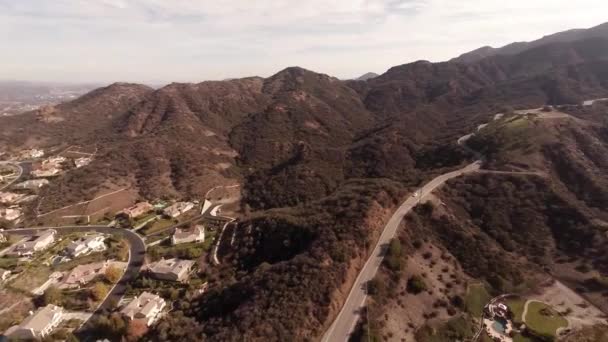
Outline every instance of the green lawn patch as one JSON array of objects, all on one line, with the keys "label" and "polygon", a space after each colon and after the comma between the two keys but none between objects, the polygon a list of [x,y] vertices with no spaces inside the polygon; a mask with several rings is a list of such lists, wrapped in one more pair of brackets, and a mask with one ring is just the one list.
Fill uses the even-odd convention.
[{"label": "green lawn patch", "polygon": [[520,334],[516,334],[513,338],[513,342],[537,342],[537,340],[531,337],[524,336]]},{"label": "green lawn patch", "polygon": [[149,223],[144,227],[140,230],[142,234],[146,235],[150,235],[158,232],[171,226],[176,224],[173,220],[167,219],[159,219],[157,220]]},{"label": "green lawn patch", "polygon": [[513,318],[515,323],[521,323],[522,321],[522,316],[524,309],[525,304],[525,300],[517,298],[518,299],[509,299],[505,302],[513,314]]},{"label": "green lawn patch", "polygon": [[49,267],[41,266],[31,266],[26,269],[15,279],[10,283],[10,286],[15,289],[26,292],[30,292],[38,287],[47,281],[49,277],[52,272]]},{"label": "green lawn patch", "polygon": [[465,308],[467,312],[476,317],[481,317],[482,315],[484,306],[486,305],[491,298],[484,285],[482,284],[473,284],[469,285],[465,299]]},{"label": "green lawn patch", "polygon": [[549,306],[541,302],[533,301],[528,304],[528,310],[525,319],[526,325],[532,330],[540,334],[545,335],[555,336],[557,328],[566,327],[568,324],[567,320],[563,317],[555,310]]}]

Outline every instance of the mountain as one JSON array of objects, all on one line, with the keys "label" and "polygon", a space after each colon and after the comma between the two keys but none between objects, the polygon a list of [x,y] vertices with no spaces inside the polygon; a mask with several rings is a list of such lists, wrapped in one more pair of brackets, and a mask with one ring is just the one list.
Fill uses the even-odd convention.
[{"label": "mountain", "polygon": [[[546,269],[561,277],[556,261],[568,256],[602,273],[604,238],[590,245],[595,220],[605,220],[606,133],[600,107],[587,112],[576,105],[584,99],[608,97],[608,39],[596,38],[543,44],[518,53],[491,56],[468,64],[418,62],[397,66],[368,81],[344,80],[292,66],[266,78],[257,77],[197,83],[174,83],[155,90],[142,85],[118,83],[92,92],[72,102],[10,118],[1,118],[0,148],[12,151],[34,146],[57,151],[73,144],[98,147],[94,162],[59,177],[41,191],[41,212],[95,197],[102,188],[127,187],[138,199],[177,198],[202,199],[213,186],[240,183],[242,203],[230,246],[220,246],[221,266],[206,268],[210,291],[198,297],[185,288],[173,311],[146,335],[151,340],[191,340],[191,333],[204,340],[317,340],[331,323],[389,216],[410,192],[436,176],[469,163],[474,156],[455,142],[501,112],[507,114],[470,141],[471,147],[488,155],[485,167],[503,171],[523,170],[547,176],[542,180],[518,179],[526,175],[489,179],[490,175],[476,175],[449,184],[438,196],[447,205],[443,215],[421,205],[411,217],[413,228],[400,230],[408,249],[402,254],[405,263],[415,251],[414,240],[434,246],[434,261],[451,260],[449,271],[462,283],[451,286],[462,290],[464,281],[483,281],[496,293],[518,284],[533,283]],[[562,106],[569,116],[546,121],[532,115],[513,115],[513,109],[550,105]],[[428,313],[419,319],[419,329],[436,317]],[[499,263],[504,255],[515,267]],[[35,223],[32,213],[38,203],[33,203],[28,219]],[[449,307],[444,297],[435,307]],[[546,236],[537,243],[525,238]],[[577,255],[576,243],[587,249]],[[389,280],[398,282],[398,274],[390,274]]]},{"label": "mountain", "polygon": [[545,36],[540,39],[530,42],[518,42],[509,44],[500,48],[494,48],[489,46],[485,46],[480,48],[463,54],[450,60],[452,62],[465,63],[470,63],[475,62],[487,57],[499,55],[512,55],[520,53],[533,48],[552,43],[564,43],[593,38],[608,38],[608,22],[594,27],[586,29],[573,29]]},{"label": "mountain", "polygon": [[355,80],[360,81],[366,81],[368,80],[379,76],[380,75],[373,72],[368,72],[355,79]]}]

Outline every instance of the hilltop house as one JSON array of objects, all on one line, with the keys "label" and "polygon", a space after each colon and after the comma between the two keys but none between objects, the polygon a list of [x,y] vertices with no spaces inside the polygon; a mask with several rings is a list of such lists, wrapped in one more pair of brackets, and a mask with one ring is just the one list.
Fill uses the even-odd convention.
[{"label": "hilltop house", "polygon": [[135,298],[121,310],[121,314],[132,320],[141,320],[149,326],[153,324],[159,317],[161,312],[166,305],[166,301],[157,295],[148,292],[144,292]]},{"label": "hilltop house", "polygon": [[188,279],[190,271],[195,263],[195,261],[189,260],[182,260],[173,258],[171,259],[163,259],[155,263],[151,264],[146,267],[146,271],[148,271],[152,277],[161,280],[175,281],[182,282]]},{"label": "hilltop house", "polygon": [[80,168],[87,165],[91,163],[92,159],[88,157],[81,157],[83,158],[78,158],[74,160],[74,161],[76,168]]},{"label": "hilltop house", "polygon": [[4,334],[12,339],[24,340],[37,339],[41,339],[49,335],[61,322],[63,318],[63,308],[50,304],[49,304],[28,317],[19,325],[9,328]]},{"label": "hilltop house", "polygon": [[14,207],[4,208],[0,208],[0,218],[1,218],[8,221],[15,221],[19,219],[22,215],[22,210],[17,206],[12,206]]},{"label": "hilltop house", "polygon": [[104,244],[105,238],[103,235],[94,235],[87,237],[81,238],[69,244],[66,249],[67,254],[72,257],[76,257],[90,253],[96,251],[102,251],[106,249],[105,242]]},{"label": "hilltop house", "polygon": [[0,243],[7,242],[8,240],[7,235],[6,237],[4,233],[3,235],[3,229],[0,229]]},{"label": "hilltop house", "polygon": [[132,219],[134,219],[143,215],[153,210],[154,210],[154,206],[153,206],[148,202],[141,202],[132,206],[121,211],[119,214],[123,214]]},{"label": "hilltop house", "polygon": [[195,204],[191,202],[178,202],[168,207],[163,211],[164,215],[169,216],[167,217],[175,218],[190,210],[194,207]]},{"label": "hilltop house", "polygon": [[0,281],[5,281],[11,275],[11,271],[9,270],[4,269],[0,268]]},{"label": "hilltop house", "polygon": [[44,186],[49,184],[49,181],[46,179],[35,179],[33,180],[29,180],[15,185],[14,187],[20,189],[32,190],[36,190]]},{"label": "hilltop house", "polygon": [[81,286],[90,282],[98,276],[104,274],[109,264],[106,260],[102,262],[94,263],[76,266],[63,280],[59,287],[63,289],[68,288],[78,288]]},{"label": "hilltop house", "polygon": [[204,242],[205,238],[205,227],[201,225],[196,225],[190,229],[182,229],[176,228],[174,233],[171,238],[171,243],[174,245],[183,243],[200,242]]},{"label": "hilltop house", "polygon": [[41,251],[49,247],[55,240],[56,230],[50,229],[36,235],[32,236],[29,240],[16,245],[10,253],[10,254],[20,256],[31,256],[36,252]]},{"label": "hilltop house", "polygon": [[0,203],[5,204],[12,204],[18,201],[24,197],[26,196],[22,194],[13,193],[9,192],[0,192]]}]

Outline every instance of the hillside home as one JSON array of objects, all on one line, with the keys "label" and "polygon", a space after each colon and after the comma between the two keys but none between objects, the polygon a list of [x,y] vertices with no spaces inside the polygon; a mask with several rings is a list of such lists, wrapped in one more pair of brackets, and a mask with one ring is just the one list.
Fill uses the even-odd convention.
[{"label": "hillside home", "polygon": [[168,207],[163,211],[164,215],[169,216],[167,217],[175,218],[190,210],[194,207],[195,204],[191,202],[178,202]]},{"label": "hillside home", "polygon": [[67,246],[66,250],[66,254],[72,257],[76,257],[88,254],[92,252],[97,252],[105,250],[106,246],[104,242],[106,238],[102,235],[94,235],[92,236],[84,237],[72,242]]},{"label": "hillside home", "polygon": [[104,274],[109,265],[107,261],[102,262],[94,263],[76,266],[63,280],[59,287],[59,288],[63,289],[68,288],[77,288],[90,282],[98,276],[100,276]]},{"label": "hillside home", "polygon": [[3,233],[3,229],[0,229],[0,243],[6,242],[8,241],[8,237]]},{"label": "hillside home", "polygon": [[141,202],[132,206],[121,211],[119,214],[123,214],[129,217],[130,218],[134,219],[154,210],[154,207],[148,202]]},{"label": "hillside home", "polygon": [[8,221],[15,221],[19,219],[22,215],[22,210],[17,206],[12,206],[14,207],[4,208],[0,208],[0,218],[1,218]]},{"label": "hillside home", "polygon": [[189,277],[190,272],[196,261],[188,260],[182,260],[173,258],[171,259],[163,259],[155,263],[150,264],[146,267],[146,271],[149,272],[152,277],[160,280],[164,280],[182,282],[186,281]]},{"label": "hillside home", "polygon": [[171,238],[172,245],[175,245],[183,243],[200,242],[204,242],[205,238],[205,227],[202,225],[196,225],[190,228],[184,229],[176,228],[174,233]]},{"label": "hillside home", "polygon": [[132,320],[142,320],[148,326],[152,325],[160,316],[161,312],[166,305],[166,301],[157,295],[148,292],[144,292],[136,297],[120,311],[122,315]]},{"label": "hillside home", "polygon": [[83,158],[78,158],[74,160],[74,161],[76,168],[80,168],[85,166],[91,163],[92,159],[88,157],[81,157]]},{"label": "hillside home", "polygon": [[24,195],[22,194],[13,193],[9,192],[0,192],[0,203],[5,204],[12,204],[18,201],[24,197]]},{"label": "hillside home", "polygon": [[19,189],[36,190],[44,186],[49,184],[49,181],[46,179],[38,179],[34,180],[29,180],[15,185],[14,187]]},{"label": "hillside home", "polygon": [[36,252],[41,251],[49,247],[53,244],[55,240],[56,230],[49,229],[31,237],[27,241],[17,244],[9,254],[20,256],[31,256]]},{"label": "hillside home", "polygon": [[12,339],[24,340],[37,339],[41,339],[51,334],[56,327],[62,322],[64,312],[62,308],[51,304],[49,304],[28,317],[20,324],[9,328],[4,334]]},{"label": "hillside home", "polygon": [[5,281],[11,275],[11,271],[0,268],[0,281]]}]

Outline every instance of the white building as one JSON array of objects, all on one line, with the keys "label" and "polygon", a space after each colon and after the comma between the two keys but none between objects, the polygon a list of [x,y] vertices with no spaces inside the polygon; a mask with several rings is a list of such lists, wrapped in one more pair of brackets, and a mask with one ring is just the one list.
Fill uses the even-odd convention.
[{"label": "white building", "polygon": [[147,266],[146,269],[153,277],[160,280],[164,280],[182,282],[186,281],[189,277],[191,270],[196,261],[188,260],[183,260],[175,258],[170,259],[163,259],[155,263],[153,263]]},{"label": "white building", "polygon": [[151,325],[159,318],[162,311],[166,304],[165,300],[157,295],[148,292],[144,292],[135,298],[121,310],[121,313],[128,318],[132,320],[138,319],[146,323],[147,327]]},{"label": "white building", "polygon": [[11,275],[11,271],[10,270],[2,269],[0,267],[0,281],[5,281]]},{"label": "white building", "polygon": [[56,230],[50,229],[45,231],[40,234],[33,236],[27,241],[16,245],[13,249],[9,254],[20,256],[31,256],[36,252],[41,251],[49,247],[53,244],[55,240]]},{"label": "white building", "polygon": [[27,159],[40,158],[44,156],[44,151],[39,149],[32,149],[30,150],[26,150],[21,152],[21,157]]},{"label": "white building", "polygon": [[0,192],[0,203],[5,204],[12,204],[16,202],[17,202],[24,197],[26,196],[22,194],[13,193],[9,192]]},{"label": "white building", "polygon": [[15,188],[32,190],[36,190],[44,186],[49,184],[49,181],[45,179],[37,179],[35,180],[30,180],[17,184],[14,186]]},{"label": "white building", "polygon": [[44,169],[40,169],[31,171],[31,175],[38,178],[43,178],[52,177],[58,175],[61,171],[60,169],[56,168],[42,168]]},{"label": "white building", "polygon": [[173,245],[184,243],[199,242],[204,242],[205,238],[205,227],[201,225],[197,225],[190,229],[182,229],[176,228],[174,233],[171,238],[171,241]]},{"label": "white building", "polygon": [[88,157],[81,157],[83,158],[78,158],[74,160],[74,161],[76,168],[79,168],[87,165],[91,163],[92,159]]},{"label": "white building", "polygon": [[175,218],[190,210],[194,207],[195,204],[191,202],[178,202],[164,209],[163,213],[167,216],[172,217],[170,218]]},{"label": "white building", "polygon": [[19,207],[15,206],[14,207],[4,208],[0,208],[0,218],[1,218],[8,221],[15,221],[21,217],[22,215],[22,211]]},{"label": "white building", "polygon": [[72,242],[67,246],[66,250],[67,254],[72,257],[76,257],[88,254],[92,252],[102,251],[106,249],[105,241],[105,237],[101,235],[92,235],[94,236],[85,237]]},{"label": "white building", "polygon": [[28,317],[19,325],[9,328],[4,334],[12,339],[24,340],[35,339],[40,339],[45,337],[52,333],[55,328],[60,324],[63,318],[63,308],[50,304],[49,304]]}]

